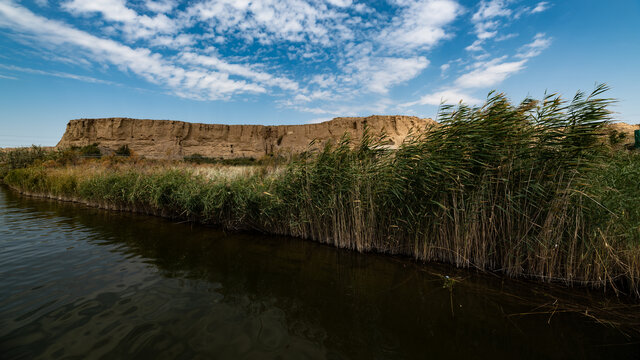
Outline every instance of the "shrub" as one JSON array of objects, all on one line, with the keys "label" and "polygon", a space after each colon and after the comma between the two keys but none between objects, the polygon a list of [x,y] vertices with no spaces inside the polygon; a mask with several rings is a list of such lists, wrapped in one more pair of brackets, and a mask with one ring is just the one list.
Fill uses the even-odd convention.
[{"label": "shrub", "polygon": [[131,151],[128,146],[127,144],[120,146],[115,152],[116,155],[121,156],[127,156],[125,157],[131,156]]},{"label": "shrub", "polygon": [[92,144],[80,147],[73,147],[71,148],[75,150],[77,149],[81,155],[81,156],[88,157],[101,157],[101,151],[99,148],[97,143]]}]

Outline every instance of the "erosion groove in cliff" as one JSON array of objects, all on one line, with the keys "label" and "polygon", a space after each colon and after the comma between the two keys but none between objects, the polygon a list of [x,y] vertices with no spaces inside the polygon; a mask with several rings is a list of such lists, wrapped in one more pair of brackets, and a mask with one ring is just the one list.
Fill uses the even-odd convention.
[{"label": "erosion groove in cliff", "polygon": [[431,125],[436,124],[434,120],[408,116],[371,116],[367,117],[343,117],[316,124],[267,126],[261,125],[233,125],[190,123],[181,121],[120,118],[86,119],[71,120],[68,124],[65,132],[57,147],[83,146],[97,142],[104,150],[112,151],[125,144],[138,155],[156,158],[178,158],[195,154],[211,157],[229,158],[248,157],[259,158],[266,155],[295,153],[306,150],[311,142],[315,140],[318,147],[330,140],[337,140],[346,133],[358,142],[367,127],[373,135],[384,133],[389,137],[389,146],[396,147],[412,132],[420,131]]}]

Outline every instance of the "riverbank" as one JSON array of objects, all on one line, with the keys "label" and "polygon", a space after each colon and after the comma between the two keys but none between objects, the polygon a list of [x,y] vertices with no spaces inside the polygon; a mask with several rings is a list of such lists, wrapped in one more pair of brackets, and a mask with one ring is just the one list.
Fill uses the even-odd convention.
[{"label": "riverbank", "polygon": [[82,161],[63,154],[45,155],[7,171],[3,181],[16,190],[35,195],[75,201],[99,207],[139,212],[216,225],[232,230],[248,230],[299,237],[354,250],[406,255],[422,261],[435,261],[496,272],[512,277],[527,277],[549,282],[600,287],[640,299],[640,154],[617,150],[602,141],[602,127],[609,121],[608,100],[599,98],[598,90],[590,97],[579,97],[569,104],[553,98],[513,105],[502,95],[493,96],[483,108],[443,108],[440,126],[415,135],[396,150],[384,148],[384,140],[365,136],[360,143],[352,144],[348,138],[321,151],[297,156],[286,163],[239,168],[224,166],[199,166],[184,163],[112,158]]},{"label": "riverbank", "polygon": [[436,263],[416,263],[405,258],[340,250],[309,241],[243,232],[225,232],[209,227],[123,212],[105,211],[74,204],[27,197],[0,186],[0,245],[1,297],[11,300],[0,302],[0,345],[6,358],[52,358],[64,349],[64,356],[121,358],[125,353],[135,357],[164,357],[167,353],[194,354],[215,358],[228,353],[232,359],[261,351],[259,358],[270,358],[285,350],[290,358],[326,358],[329,351],[350,358],[372,358],[384,352],[386,359],[421,359],[429,347],[429,354],[440,358],[465,357],[487,353],[494,359],[557,358],[569,359],[634,358],[640,346],[640,305],[592,291],[508,279]]}]

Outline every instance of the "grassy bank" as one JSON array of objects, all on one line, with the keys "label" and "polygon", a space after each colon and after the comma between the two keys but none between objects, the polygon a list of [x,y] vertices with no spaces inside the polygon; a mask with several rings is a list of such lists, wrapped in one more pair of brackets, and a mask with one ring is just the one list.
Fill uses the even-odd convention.
[{"label": "grassy bank", "polygon": [[512,276],[614,289],[640,298],[640,154],[610,149],[601,129],[609,119],[610,100],[602,98],[603,86],[587,97],[580,94],[568,103],[552,95],[540,101],[527,100],[514,106],[502,95],[492,95],[483,107],[443,107],[439,117],[441,125],[410,137],[397,151],[384,148],[384,139],[367,136],[356,145],[347,138],[316,153],[306,153],[283,165],[238,167],[152,162],[136,159],[70,160],[59,155],[42,156],[6,170],[4,182],[23,192],[76,200],[108,208],[120,208],[219,225],[229,229],[246,229],[296,236],[351,249],[409,255],[423,261],[437,261],[498,272]]}]

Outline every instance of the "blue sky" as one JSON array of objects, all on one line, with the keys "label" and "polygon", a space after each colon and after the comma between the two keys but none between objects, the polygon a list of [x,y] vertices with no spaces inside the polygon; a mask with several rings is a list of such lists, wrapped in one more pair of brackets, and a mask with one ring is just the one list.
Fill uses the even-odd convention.
[{"label": "blue sky", "polygon": [[597,82],[605,82],[613,88],[609,95],[618,99],[616,119],[640,124],[640,0],[575,0],[551,1],[501,0],[477,1],[451,0],[192,0],[188,1],[168,0],[0,0],[0,147],[36,144],[54,145],[61,136],[69,119],[89,117],[126,117],[180,120],[194,122],[236,124],[297,124],[322,121],[338,116],[365,116],[373,114],[406,114],[434,118],[440,101],[480,104],[490,90],[504,91],[516,103],[528,96],[541,98],[545,91],[562,93],[568,99],[578,90],[591,91]]}]

